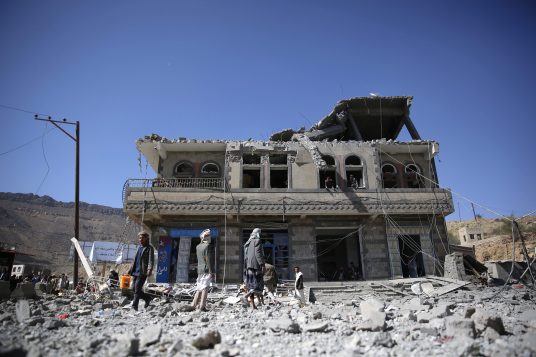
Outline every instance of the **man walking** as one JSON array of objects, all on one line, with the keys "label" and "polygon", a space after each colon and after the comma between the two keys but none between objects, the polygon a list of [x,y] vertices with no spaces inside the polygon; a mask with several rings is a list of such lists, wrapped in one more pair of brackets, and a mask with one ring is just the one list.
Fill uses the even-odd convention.
[{"label": "man walking", "polygon": [[196,292],[191,305],[195,308],[199,307],[199,311],[207,311],[206,306],[206,302],[208,293],[208,289],[212,280],[213,273],[212,262],[210,251],[211,235],[210,229],[205,229],[200,235],[201,242],[197,245],[196,250],[198,265],[198,275],[196,283]]},{"label": "man walking", "polygon": [[301,271],[300,270],[299,266],[295,266],[294,269],[295,275],[296,273],[295,280],[295,293],[296,299],[297,297],[300,302],[300,306],[306,305],[305,304],[305,298],[303,280],[303,275]]},{"label": "man walking", "polygon": [[251,234],[249,240],[245,243],[244,250],[245,281],[247,290],[246,299],[250,298],[253,309],[257,309],[254,302],[254,295],[262,295],[263,285],[263,277],[262,277],[265,267],[262,243],[260,239],[261,228],[255,228]]},{"label": "man walking", "polygon": [[134,299],[132,303],[132,308],[137,312],[140,298],[145,301],[145,308],[149,307],[150,300],[150,296],[143,291],[143,286],[148,276],[152,275],[154,263],[154,248],[149,242],[149,234],[144,231],[138,232],[138,237],[140,245],[138,248],[135,258],[131,267],[129,273],[133,278]]}]

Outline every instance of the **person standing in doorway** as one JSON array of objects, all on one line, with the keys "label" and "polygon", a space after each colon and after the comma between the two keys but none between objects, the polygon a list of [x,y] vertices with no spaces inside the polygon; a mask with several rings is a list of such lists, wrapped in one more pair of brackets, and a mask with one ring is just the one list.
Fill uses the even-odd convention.
[{"label": "person standing in doorway", "polygon": [[301,271],[299,266],[295,266],[294,268],[295,276],[295,296],[300,302],[300,306],[306,305],[305,304],[305,298],[303,280],[303,275]]},{"label": "person standing in doorway", "polygon": [[246,288],[247,292],[245,297],[250,299],[253,309],[257,309],[254,302],[255,295],[262,295],[263,286],[264,284],[263,279],[263,275],[265,268],[265,262],[262,243],[260,238],[261,228],[255,228],[251,234],[250,237],[244,246],[244,256],[245,278]]},{"label": "person standing in doorway", "polygon": [[138,247],[136,255],[132,265],[129,271],[129,275],[133,276],[133,281],[134,299],[132,303],[132,307],[136,312],[138,309],[139,300],[142,299],[145,301],[145,308],[149,307],[150,300],[150,296],[143,291],[143,286],[147,278],[152,275],[154,263],[154,247],[149,242],[149,234],[144,231],[138,232],[138,237],[140,246]]},{"label": "person standing in doorway", "polygon": [[195,308],[199,308],[200,311],[208,311],[206,308],[206,302],[208,294],[208,290],[213,279],[213,272],[212,261],[210,252],[211,234],[210,229],[205,229],[200,235],[201,242],[197,245],[196,250],[198,269],[198,275],[196,283],[196,292],[191,305]]}]

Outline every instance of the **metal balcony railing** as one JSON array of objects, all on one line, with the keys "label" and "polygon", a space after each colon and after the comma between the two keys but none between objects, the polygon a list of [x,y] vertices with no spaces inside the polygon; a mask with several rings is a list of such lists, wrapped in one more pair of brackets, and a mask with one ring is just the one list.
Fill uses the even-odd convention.
[{"label": "metal balcony railing", "polygon": [[224,190],[224,178],[156,178],[154,179],[129,179],[125,182],[123,190],[123,202],[125,202],[126,194],[129,189],[143,190],[144,189],[156,189],[159,191],[180,191],[181,189],[196,190]]}]

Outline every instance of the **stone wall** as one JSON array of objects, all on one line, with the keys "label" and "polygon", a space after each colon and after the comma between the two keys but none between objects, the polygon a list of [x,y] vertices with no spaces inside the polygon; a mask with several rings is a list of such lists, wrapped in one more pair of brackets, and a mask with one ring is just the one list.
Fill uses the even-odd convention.
[{"label": "stone wall", "polygon": [[368,280],[389,278],[391,275],[389,257],[387,243],[385,233],[385,226],[382,220],[377,219],[366,224],[364,228],[360,231],[361,250],[363,258],[363,271],[364,279]]},{"label": "stone wall", "polygon": [[314,225],[301,222],[298,222],[289,224],[288,232],[289,236],[290,259],[291,271],[293,266],[298,265],[304,275],[304,281],[316,281],[318,273],[317,271],[316,250],[316,233],[315,235]]}]

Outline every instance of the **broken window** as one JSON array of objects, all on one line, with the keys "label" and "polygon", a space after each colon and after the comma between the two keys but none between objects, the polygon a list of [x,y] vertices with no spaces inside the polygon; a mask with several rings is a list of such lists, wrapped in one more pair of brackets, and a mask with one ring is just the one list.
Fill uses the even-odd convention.
[{"label": "broken window", "polygon": [[337,187],[336,176],[336,170],[335,161],[333,157],[325,155],[323,155],[322,158],[326,163],[326,168],[319,170],[319,178],[320,188],[327,188],[329,189]]},{"label": "broken window", "polygon": [[382,176],[383,188],[395,188],[399,187],[398,182],[397,174],[397,170],[395,166],[389,163],[386,163],[382,165]]},{"label": "broken window", "polygon": [[274,154],[269,156],[270,164],[270,188],[288,188],[288,177],[287,154]]},{"label": "broken window", "polygon": [[244,154],[243,157],[243,164],[246,165],[260,165],[261,160],[260,155],[254,154]]},{"label": "broken window", "polygon": [[345,159],[346,173],[346,186],[349,188],[363,188],[365,187],[363,179],[363,168],[362,163],[360,158],[356,156],[350,156]]},{"label": "broken window", "polygon": [[474,240],[474,234],[469,234],[470,238],[470,240]]},{"label": "broken window", "polygon": [[243,165],[242,174],[242,188],[261,188],[261,169],[260,162],[261,164],[261,159],[260,155],[256,154],[244,154],[242,158]]},{"label": "broken window", "polygon": [[218,177],[220,174],[220,168],[218,164],[213,162],[207,162],[202,165],[201,170],[201,174],[204,176],[214,177]]},{"label": "broken window", "polygon": [[243,178],[242,187],[245,188],[260,188],[260,168],[256,168],[258,169],[243,169]]},{"label": "broken window", "polygon": [[193,165],[190,161],[179,161],[181,162],[177,163],[174,169],[174,176],[177,177],[193,177],[194,174]]},{"label": "broken window", "polygon": [[422,176],[422,172],[418,165],[414,164],[407,164],[405,167],[405,175],[408,189],[409,188],[425,188],[424,181]]}]

